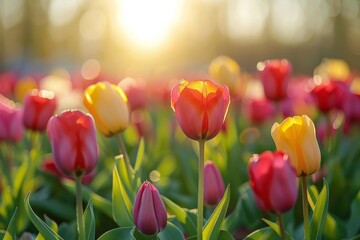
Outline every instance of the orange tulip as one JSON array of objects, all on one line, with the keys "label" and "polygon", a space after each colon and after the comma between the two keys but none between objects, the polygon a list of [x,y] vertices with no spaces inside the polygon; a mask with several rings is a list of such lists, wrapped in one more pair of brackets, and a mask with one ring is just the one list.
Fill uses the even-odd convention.
[{"label": "orange tulip", "polygon": [[189,138],[200,141],[211,139],[216,136],[221,129],[227,113],[230,102],[230,96],[228,87],[225,85],[221,85],[209,80],[199,80],[190,82],[186,80],[182,80],[172,88],[171,95],[171,105],[175,113],[180,126],[183,131]]}]

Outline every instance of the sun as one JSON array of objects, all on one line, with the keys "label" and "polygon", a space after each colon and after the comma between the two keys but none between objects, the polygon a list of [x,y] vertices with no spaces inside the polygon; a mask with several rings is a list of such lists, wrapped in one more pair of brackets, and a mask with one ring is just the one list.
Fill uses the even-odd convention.
[{"label": "sun", "polygon": [[117,17],[118,25],[121,27],[126,38],[134,44],[146,48],[156,48],[165,42],[169,35],[171,29],[179,18],[182,2],[184,0],[119,0],[118,16]]}]

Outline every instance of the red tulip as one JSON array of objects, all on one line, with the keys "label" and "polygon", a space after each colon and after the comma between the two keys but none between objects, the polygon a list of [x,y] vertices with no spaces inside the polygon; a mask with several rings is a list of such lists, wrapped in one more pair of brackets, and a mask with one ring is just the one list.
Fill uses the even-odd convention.
[{"label": "red tulip", "polygon": [[213,206],[219,203],[223,196],[225,189],[224,183],[221,175],[216,165],[210,161],[209,161],[205,163],[204,170],[204,203],[210,206]]},{"label": "red tulip", "polygon": [[146,235],[154,235],[163,230],[167,223],[167,214],[165,206],[156,187],[146,180],[140,187],[137,193],[134,205],[133,214],[134,223],[139,231]]},{"label": "red tulip", "polygon": [[230,102],[230,96],[228,87],[225,85],[221,85],[209,80],[199,80],[190,82],[186,80],[182,80],[172,88],[171,95],[171,105],[175,113],[180,126],[184,133],[190,138],[194,140],[208,140],[216,136],[222,127],[227,113]]},{"label": "red tulip", "polygon": [[23,121],[22,122],[23,116],[23,111],[20,109],[16,108],[15,104],[12,101],[1,95],[0,96],[0,141],[4,141],[17,142],[22,138],[24,130]]},{"label": "red tulip", "polygon": [[345,96],[345,88],[341,83],[337,83],[333,81],[329,81],[316,86],[311,90],[311,93],[315,100],[315,102],[317,106],[320,111],[326,113],[333,109],[340,108],[341,108],[345,101],[344,102]]},{"label": "red tulip", "polygon": [[48,133],[53,153],[56,166],[62,174],[72,177],[87,174],[95,169],[98,158],[98,147],[96,139],[96,132],[93,117],[78,110],[73,110],[71,111],[66,111],[59,115],[53,117],[49,120],[48,127]]},{"label": "red tulip", "polygon": [[55,112],[57,105],[54,92],[44,90],[38,91],[39,90],[34,90],[25,97],[24,106],[24,111],[23,118],[24,126],[29,129],[38,131],[42,131],[46,130],[47,124],[49,120]]},{"label": "red tulip", "polygon": [[285,212],[292,208],[296,202],[298,189],[297,182],[297,176],[296,171],[292,166],[287,155],[282,152],[276,151],[273,153],[269,151],[266,151],[259,155],[256,154],[251,157],[248,169],[250,177],[250,182],[255,198],[256,203],[260,209],[267,212],[280,213]]},{"label": "red tulip", "polygon": [[288,60],[284,59],[280,60],[277,59],[273,60],[268,60],[264,62],[258,63],[259,76],[263,84],[264,91],[265,95],[269,100],[278,101],[285,99],[287,96],[287,91],[288,83],[290,79],[292,72],[292,65]]}]

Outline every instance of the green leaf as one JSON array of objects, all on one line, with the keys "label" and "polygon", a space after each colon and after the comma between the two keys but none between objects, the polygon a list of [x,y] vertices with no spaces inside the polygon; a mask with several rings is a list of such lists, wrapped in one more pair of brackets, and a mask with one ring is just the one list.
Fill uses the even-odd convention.
[{"label": "green leaf", "polygon": [[139,146],[136,159],[134,171],[134,178],[132,182],[133,183],[132,187],[135,192],[141,183],[141,172],[142,174],[141,167],[143,162],[143,158],[145,149],[144,139],[142,137],[139,144]]},{"label": "green leaf", "polygon": [[218,239],[225,240],[234,240],[234,237],[228,232],[224,230],[221,230],[219,234]]},{"label": "green leaf", "polygon": [[[58,232],[58,227],[57,223],[45,215],[45,222],[54,232]],[[36,238],[36,240],[45,240],[45,238],[40,234],[42,233],[39,233]]]},{"label": "green leaf", "polygon": [[[179,206],[164,196],[162,196],[162,199],[169,213],[175,215],[176,219],[182,224],[184,228],[186,233],[191,236],[196,234],[196,223],[195,225],[196,220],[196,216],[194,213],[190,212],[186,209],[184,209]],[[195,222],[194,223],[193,218],[195,218]]]},{"label": "green leaf", "polygon": [[220,231],[221,225],[226,214],[229,203],[230,197],[230,190],[229,186],[228,186],[221,201],[219,203],[210,217],[203,228],[203,233],[202,231],[203,239],[206,240],[217,240]]},{"label": "green leaf", "polygon": [[117,239],[126,240],[137,240],[132,236],[131,232],[133,229],[133,227],[123,227],[119,228],[113,229],[105,233],[98,238],[98,240],[119,240]]},{"label": "green leaf", "polygon": [[312,185],[308,188],[307,192],[308,198],[308,202],[312,210],[314,210],[316,201],[319,195],[318,191],[315,185]]},{"label": "green leaf", "polygon": [[[86,186],[82,186],[82,194],[83,198],[87,201],[91,200],[89,199],[91,198],[96,209],[98,209],[104,213],[109,217],[111,218],[112,216],[112,206],[109,200],[108,200],[97,194],[87,187]],[[75,194],[75,185],[74,181],[70,180],[63,180],[63,183],[65,187],[73,193]]]},{"label": "green leaf", "polygon": [[[271,229],[273,229],[274,232],[280,237],[281,237],[281,233],[280,226],[278,224],[271,221],[263,218],[262,220],[267,224],[268,224]],[[286,237],[286,239],[289,240],[293,240],[293,238],[286,232],[285,231]]]},{"label": "green leaf", "polygon": [[30,197],[30,193],[28,193],[25,198],[25,210],[29,218],[34,225],[44,238],[48,240],[56,240],[63,239],[55,232],[42,220],[35,214],[30,205],[29,199]]},{"label": "green leaf", "polygon": [[139,144],[139,146],[138,150],[135,164],[135,169],[134,167],[135,172],[138,172],[141,168],[142,165],[144,152],[145,148],[144,140],[142,137]]},{"label": "green leaf", "polygon": [[157,235],[160,240],[168,240],[170,239],[183,240],[185,239],[183,234],[175,225],[170,222],[167,222],[167,226]]},{"label": "green leaf", "polygon": [[351,206],[351,212],[350,217],[347,223],[347,236],[349,237],[353,236],[359,231],[360,227],[360,223],[359,219],[360,213],[360,190],[352,201]]},{"label": "green leaf", "polygon": [[4,237],[3,240],[15,240],[16,238],[16,229],[17,213],[17,208],[16,208],[10,221]]},{"label": "green leaf", "polygon": [[0,230],[0,238],[3,239],[4,239],[6,232],[5,230]]},{"label": "green leaf", "polygon": [[281,238],[275,233],[271,227],[264,227],[266,228],[259,229],[253,232],[247,236],[244,240],[269,240],[267,239],[276,240]]},{"label": "green leaf", "polygon": [[93,204],[91,199],[90,199],[86,208],[84,212],[85,229],[86,235],[86,239],[89,240],[95,240],[95,218],[93,210]]},{"label": "green leaf", "polygon": [[113,171],[113,179],[112,200],[112,213],[114,221],[120,226],[126,227],[133,226],[132,211],[132,202],[129,197],[119,176],[116,166],[114,166]]},{"label": "green leaf", "polygon": [[310,238],[315,240],[316,239],[322,239],[323,231],[325,224],[328,211],[328,206],[329,196],[328,185],[327,181],[323,178],[323,187],[316,202],[316,203],[311,221],[310,226]]}]

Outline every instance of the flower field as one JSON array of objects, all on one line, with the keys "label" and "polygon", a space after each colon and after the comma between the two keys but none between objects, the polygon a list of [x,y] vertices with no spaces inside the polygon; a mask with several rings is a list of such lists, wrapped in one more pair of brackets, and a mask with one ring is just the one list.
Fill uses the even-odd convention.
[{"label": "flower field", "polygon": [[292,63],[285,59],[273,59],[258,63],[256,73],[241,73],[237,61],[222,55],[210,62],[208,72],[203,72],[201,77],[194,75],[164,77],[160,79],[98,77],[89,81],[56,72],[41,78],[18,79],[13,72],[1,73],[0,124],[0,234],[3,239],[168,239],[222,239],[360,239],[360,75],[340,59],[325,59],[316,67],[312,76],[294,75]]}]

